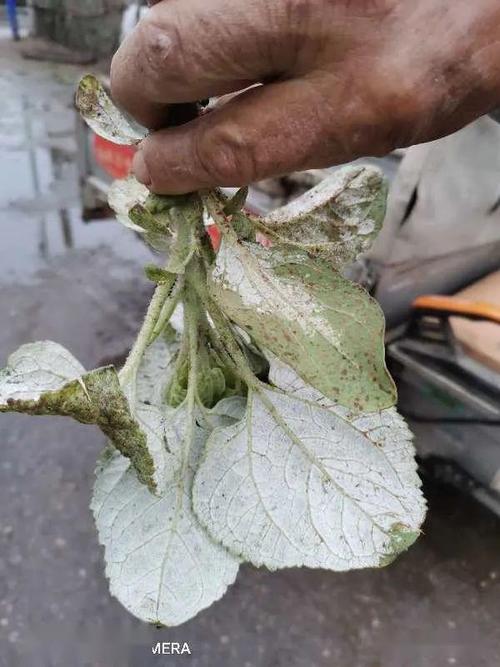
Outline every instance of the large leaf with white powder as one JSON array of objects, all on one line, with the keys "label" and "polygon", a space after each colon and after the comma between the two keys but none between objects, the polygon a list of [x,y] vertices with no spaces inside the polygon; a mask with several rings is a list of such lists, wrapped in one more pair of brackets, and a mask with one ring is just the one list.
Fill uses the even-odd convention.
[{"label": "large leaf with white powder", "polygon": [[101,544],[105,547],[106,570],[112,594],[134,615],[147,622],[169,626],[177,625],[186,621],[221,597],[236,577],[239,561],[210,538],[192,511],[191,498],[192,479],[208,434],[196,425],[191,429],[192,421],[184,405],[176,410],[167,410],[167,451],[178,462],[158,499],[140,485],[123,457],[106,453],[99,466],[92,505]]},{"label": "large leaf with white powder", "polygon": [[385,322],[381,308],[361,287],[347,280],[324,262],[312,259],[300,251],[280,249],[268,250],[254,244],[239,242],[229,236],[224,239],[210,283],[211,294],[226,315],[251,335],[258,344],[269,349],[279,358],[294,368],[303,379],[329,398],[359,412],[368,412],[391,407],[396,401],[395,386],[385,366],[384,334]]},{"label": "large leaf with white powder", "polygon": [[305,566],[338,570],[384,566],[412,544],[418,536],[425,514],[425,505],[416,471],[411,434],[404,421],[394,409],[356,417],[325,399],[314,400],[314,390],[306,386],[288,369],[285,383],[294,393],[263,387],[250,392],[246,417],[235,425],[215,431],[210,438],[204,458],[195,479],[193,498],[195,512],[212,536],[241,558],[259,566],[264,565],[271,569],[296,566]]}]

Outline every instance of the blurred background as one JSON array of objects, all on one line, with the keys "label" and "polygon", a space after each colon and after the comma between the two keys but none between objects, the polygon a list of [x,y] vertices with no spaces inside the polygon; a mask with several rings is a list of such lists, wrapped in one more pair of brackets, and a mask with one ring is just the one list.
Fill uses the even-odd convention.
[{"label": "blurred background", "polygon": [[[387,569],[339,574],[308,570],[286,570],[275,573],[244,567],[226,596],[187,625],[161,631],[135,621],[108,593],[101,551],[88,507],[95,463],[103,444],[99,431],[65,420],[2,415],[0,426],[0,667],[134,667],[154,665],[213,667],[494,667],[500,664],[500,178],[500,125],[486,117],[452,137],[377,160],[392,184],[388,214],[379,244],[348,272],[380,300],[388,319],[387,356],[400,390],[400,409],[414,428],[429,509],[421,540]],[[134,337],[151,291],[141,268],[152,256],[133,233],[114,222],[105,201],[110,181],[128,174],[132,151],[98,139],[81,122],[72,105],[76,81],[89,69],[106,77],[112,52],[146,8],[119,0],[35,0],[0,4],[0,366],[20,344],[41,339],[52,339],[69,348],[87,368],[122,361]],[[253,212],[265,212],[289,200],[325,176],[325,172],[309,172],[255,185],[248,201]],[[189,642],[191,656],[157,656],[151,652],[157,642]]]}]

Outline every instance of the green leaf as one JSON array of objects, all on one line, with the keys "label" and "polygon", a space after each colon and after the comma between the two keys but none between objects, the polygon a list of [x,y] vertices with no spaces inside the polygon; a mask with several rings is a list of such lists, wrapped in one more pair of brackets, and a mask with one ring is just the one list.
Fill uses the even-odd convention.
[{"label": "green leaf", "polygon": [[228,200],[223,209],[224,215],[232,215],[236,213],[241,210],[244,206],[248,196],[248,187],[243,187],[238,190],[232,198]]},{"label": "green leaf", "polygon": [[150,623],[173,626],[183,623],[221,597],[237,575],[239,561],[211,539],[199,523],[192,510],[191,501],[192,478],[209,433],[195,425],[191,437],[188,426],[192,419],[185,406],[168,412],[167,444],[170,453],[178,462],[159,498],[155,498],[144,489],[130,471],[127,461],[118,455],[106,456],[99,466],[92,505],[101,544],[105,547],[106,569],[112,594],[135,616]]},{"label": "green leaf", "polygon": [[[418,538],[425,513],[425,505],[416,471],[411,433],[395,409],[354,417],[307,386],[288,368],[285,376],[295,378],[288,386],[295,386],[291,394],[262,385],[249,393],[247,413],[239,424],[215,430],[209,439],[204,457],[196,475],[193,490],[194,509],[201,522],[214,538],[236,555],[258,566],[263,565],[271,569],[304,566],[342,571],[359,568],[385,566]],[[279,381],[278,375],[273,372],[272,379]]]},{"label": "green leaf", "polygon": [[381,171],[373,166],[347,166],[337,171],[300,197],[283,207],[276,210],[263,219],[263,223],[273,231],[284,242],[291,242],[312,254],[318,255],[330,261],[339,269],[368,251],[380,231],[385,215],[388,188]]},{"label": "green leaf", "polygon": [[137,144],[147,136],[148,131],[138,125],[115,106],[97,78],[90,74],[85,76],[80,80],[75,99],[76,105],[89,127],[98,135],[116,144],[130,145]]},{"label": "green leaf", "polygon": [[171,282],[172,278],[172,274],[168,272],[164,269],[153,264],[149,264],[144,269],[146,277],[152,282],[156,284],[167,284]]},{"label": "green leaf", "polygon": [[267,348],[297,371],[302,378],[329,398],[359,412],[375,411],[392,406],[396,401],[395,386],[386,368],[384,358],[384,317],[377,303],[360,287],[348,281],[322,261],[312,259],[299,251],[280,249],[267,250],[257,245],[238,242],[231,237],[226,237],[221,247],[209,286],[212,296],[228,317],[241,327],[262,347]]},{"label": "green leaf", "polygon": [[162,414],[145,405],[133,416],[126,397],[121,388],[115,368],[109,366],[86,373],[83,367],[67,350],[54,342],[40,342],[23,346],[9,358],[7,367],[0,373],[0,412],[17,412],[35,415],[54,415],[69,416],[82,423],[97,425],[121,453],[130,459],[139,479],[153,491],[162,486],[166,468],[165,450],[162,440]]}]

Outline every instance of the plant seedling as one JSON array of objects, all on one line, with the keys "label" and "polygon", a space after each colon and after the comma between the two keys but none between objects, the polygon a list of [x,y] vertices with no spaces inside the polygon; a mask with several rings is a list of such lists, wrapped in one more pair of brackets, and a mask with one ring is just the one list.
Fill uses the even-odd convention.
[{"label": "plant seedling", "polygon": [[[97,477],[91,505],[105,557],[111,591],[132,614],[149,623],[171,626],[183,623],[221,597],[235,578],[242,561],[272,569],[301,566],[339,571],[387,565],[418,538],[425,512],[410,431],[395,409],[396,391],[384,362],[384,319],[378,304],[360,287],[343,278],[342,268],[368,249],[383,224],[387,188],[377,168],[352,165],[339,171],[295,201],[262,219],[244,213],[245,190],[228,200],[219,190],[177,196],[156,196],[132,178],[115,183],[108,198],[119,220],[168,257],[161,266],[146,266],[146,275],[157,285],[141,330],[125,364],[119,372],[112,366],[87,372],[70,353],[53,341],[25,345],[12,355],[0,376],[0,410],[40,415],[64,415],[99,426],[109,441],[97,465]],[[93,130],[117,142],[134,144],[147,134],[120,114],[94,76],[83,78],[77,96],[78,107]],[[203,224],[208,214],[220,228],[223,244],[215,255]],[[264,233],[273,243],[269,250],[255,242],[256,232]],[[174,311],[182,313],[183,326],[174,329],[170,323]]]}]

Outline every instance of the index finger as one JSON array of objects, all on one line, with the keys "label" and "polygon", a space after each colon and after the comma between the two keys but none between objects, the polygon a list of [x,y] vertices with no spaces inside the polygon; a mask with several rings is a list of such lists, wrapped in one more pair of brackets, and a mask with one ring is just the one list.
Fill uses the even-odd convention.
[{"label": "index finger", "polygon": [[111,74],[112,94],[117,103],[143,124],[153,129],[165,124],[165,105],[190,102],[239,90],[261,80],[268,74],[274,59],[269,57],[267,38],[276,44],[269,18],[269,12],[263,11],[265,0],[246,0],[240,3],[233,0],[154,0],[154,5],[123,43],[113,59]]}]

